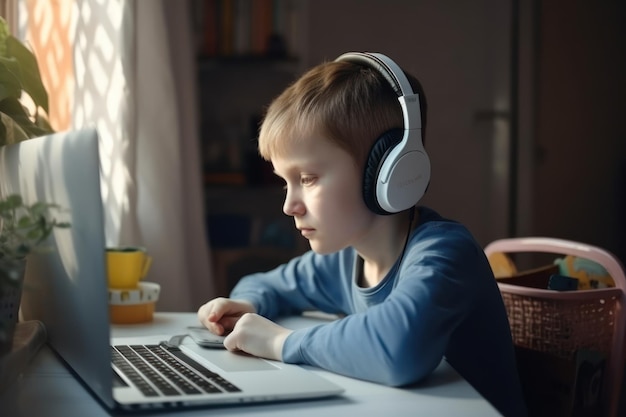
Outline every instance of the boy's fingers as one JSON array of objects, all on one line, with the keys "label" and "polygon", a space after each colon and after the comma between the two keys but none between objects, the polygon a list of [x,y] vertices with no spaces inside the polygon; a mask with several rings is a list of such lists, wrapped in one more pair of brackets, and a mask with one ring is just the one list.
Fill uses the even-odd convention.
[{"label": "boy's fingers", "polygon": [[223,335],[232,331],[235,325],[239,318],[239,317],[228,316],[224,316],[219,322],[210,323],[210,328],[214,333],[219,335]]},{"label": "boy's fingers", "polygon": [[212,300],[201,307],[199,311],[198,315],[202,324],[212,332],[218,335],[222,335],[231,332],[241,315],[255,309],[248,303],[221,297]]},{"label": "boy's fingers", "polygon": [[225,348],[229,351],[239,351],[240,349],[238,348],[234,337],[229,336],[228,336],[224,339],[223,343]]},{"label": "boy's fingers", "polygon": [[209,318],[213,321],[218,321],[223,317],[237,312],[238,306],[232,300],[225,298],[217,298],[211,302],[210,308],[208,314]]},{"label": "boy's fingers", "polygon": [[224,303],[223,300],[218,298],[219,299],[214,299],[206,303],[199,308],[198,314],[201,320],[207,319],[213,317],[212,321],[219,320],[219,318],[223,313],[220,312],[224,309],[221,307]]},{"label": "boy's fingers", "polygon": [[204,324],[211,332],[217,335],[223,335],[224,331],[224,328],[220,323],[208,322]]},{"label": "boy's fingers", "polygon": [[210,316],[205,319],[203,323],[209,330],[215,334],[219,335],[223,335],[229,332],[234,328],[235,324],[239,318],[238,316],[223,316],[216,320],[212,320]]}]

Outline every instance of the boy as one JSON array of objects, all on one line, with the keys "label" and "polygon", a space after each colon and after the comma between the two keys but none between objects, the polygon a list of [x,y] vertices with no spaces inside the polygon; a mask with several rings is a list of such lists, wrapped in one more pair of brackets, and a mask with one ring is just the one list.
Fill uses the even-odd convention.
[{"label": "boy", "polygon": [[[429,208],[415,206],[428,185],[431,166],[422,145],[426,118],[426,99],[417,79],[405,73],[389,58],[379,54],[350,53],[311,69],[271,103],[260,129],[259,150],[287,185],[283,212],[294,219],[296,228],[308,239],[312,250],[271,271],[243,277],[228,298],[215,298],[199,308],[198,318],[214,334],[226,334],[225,347],[274,360],[312,365],[349,376],[400,387],[420,380],[429,375],[444,358],[505,416],[521,416],[526,414],[518,379],[509,327],[502,299],[484,252],[464,226],[443,218]],[[298,314],[306,310],[319,310],[344,316],[338,320],[311,328],[292,331],[270,321],[281,315]]]}]

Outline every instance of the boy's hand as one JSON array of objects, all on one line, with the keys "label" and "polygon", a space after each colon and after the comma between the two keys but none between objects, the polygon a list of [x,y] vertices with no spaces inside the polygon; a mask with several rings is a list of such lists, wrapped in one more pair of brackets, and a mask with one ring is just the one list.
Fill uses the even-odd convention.
[{"label": "boy's hand", "polygon": [[220,297],[212,300],[200,307],[197,314],[200,322],[212,332],[218,335],[224,335],[232,331],[239,319],[246,313],[255,313],[256,309],[252,304],[244,300],[237,300]]},{"label": "boy's hand", "polygon": [[235,324],[234,328],[230,334],[224,339],[224,345],[228,350],[233,351],[240,350],[252,355],[269,359],[282,361],[282,349],[286,338],[293,331],[280,326],[266,318],[253,313],[243,314]]}]

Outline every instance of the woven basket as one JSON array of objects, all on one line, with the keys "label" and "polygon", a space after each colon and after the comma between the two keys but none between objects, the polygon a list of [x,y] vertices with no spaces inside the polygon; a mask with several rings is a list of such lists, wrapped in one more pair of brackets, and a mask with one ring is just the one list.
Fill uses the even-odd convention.
[{"label": "woven basket", "polygon": [[[501,253],[524,252],[550,253],[579,256],[595,261],[607,270],[615,282],[615,287],[589,290],[567,291],[555,291],[505,283],[499,280],[499,286],[509,319],[513,340],[518,352],[519,373],[527,375],[530,371],[524,367],[534,366],[544,368],[534,371],[533,377],[537,380],[554,378],[539,389],[549,390],[553,385],[562,384],[554,391],[567,391],[568,407],[562,406],[557,413],[554,408],[544,414],[534,409],[534,415],[595,415],[601,409],[601,415],[617,416],[621,383],[624,366],[624,339],[626,328],[626,312],[623,308],[626,298],[626,280],[621,263],[611,254],[599,248],[575,242],[549,238],[515,238],[495,241],[486,247],[485,251],[488,256]],[[573,384],[580,373],[580,352],[594,352],[605,361],[598,386],[601,403],[591,411],[585,412],[579,404],[581,395]],[[520,356],[525,359],[520,365]],[[551,399],[542,398],[544,403]]]},{"label": "woven basket", "polygon": [[515,294],[501,284],[501,293],[506,306],[514,343],[525,348],[553,354],[571,360],[575,352],[582,348],[595,350],[609,356],[613,347],[613,340],[616,326],[615,321],[621,293],[620,289],[602,290],[603,295],[593,293],[598,290],[586,290],[588,298],[581,299],[579,294],[568,294],[576,297],[558,299],[542,298],[527,294]]}]

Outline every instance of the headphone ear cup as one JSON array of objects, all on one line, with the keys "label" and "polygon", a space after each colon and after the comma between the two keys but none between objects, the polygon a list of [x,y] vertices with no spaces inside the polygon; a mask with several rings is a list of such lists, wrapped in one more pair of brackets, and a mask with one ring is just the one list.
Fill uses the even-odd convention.
[{"label": "headphone ear cup", "polygon": [[369,153],[365,166],[363,181],[363,196],[366,206],[375,213],[381,215],[391,214],[382,208],[379,204],[376,195],[377,181],[380,170],[387,156],[393,147],[397,145],[402,139],[403,133],[403,129],[393,129],[382,134],[374,143]]}]

